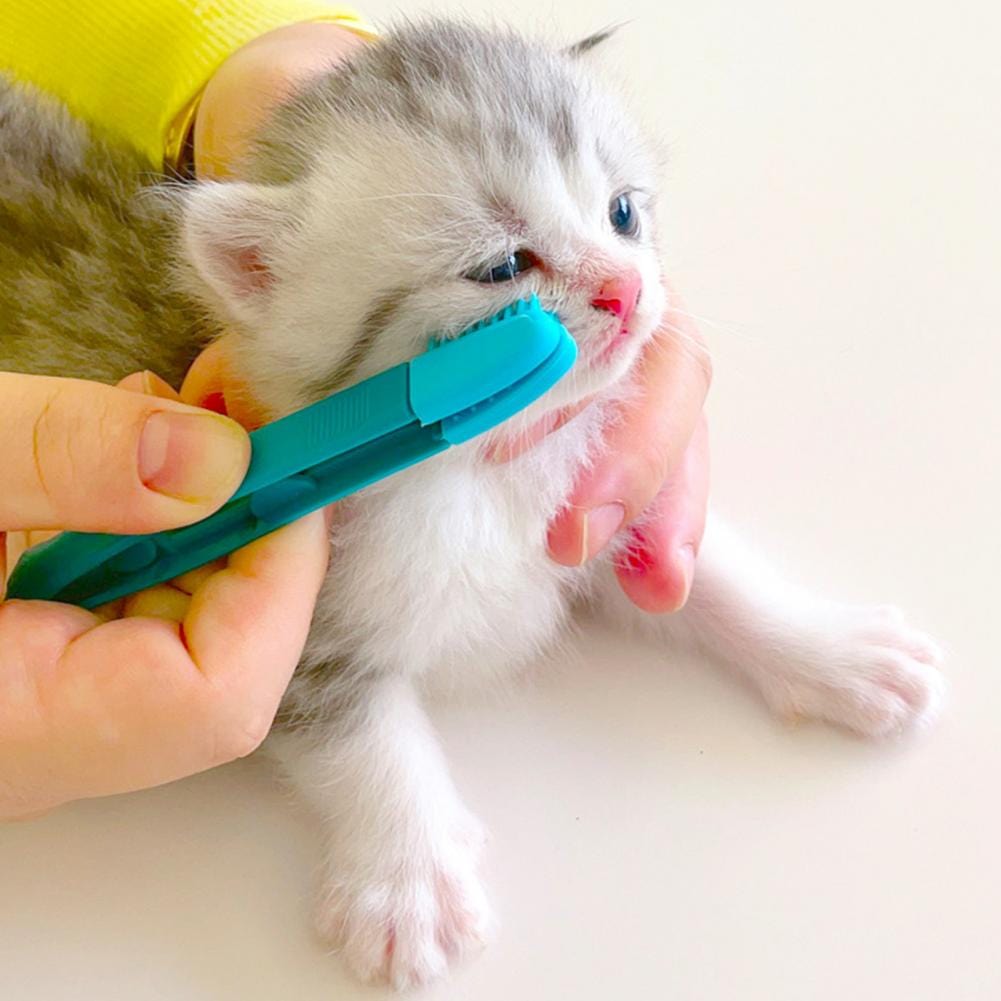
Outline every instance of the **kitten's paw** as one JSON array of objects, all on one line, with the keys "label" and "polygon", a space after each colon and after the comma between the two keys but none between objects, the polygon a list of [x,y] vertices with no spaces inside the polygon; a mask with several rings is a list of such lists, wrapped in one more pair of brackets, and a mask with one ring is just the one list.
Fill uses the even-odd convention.
[{"label": "kitten's paw", "polygon": [[482,949],[493,921],[485,894],[474,868],[483,839],[477,827],[463,826],[461,833],[445,847],[429,853],[424,846],[415,852],[370,859],[371,867],[358,882],[336,881],[317,909],[316,922],[320,935],[337,949],[356,976],[368,983],[387,983],[399,990],[421,987],[445,977],[450,965]]},{"label": "kitten's paw", "polygon": [[794,641],[795,651],[765,683],[765,697],[780,716],[790,719],[805,717],[818,718],[870,737],[890,737],[910,728],[929,726],[939,717],[946,685],[938,668],[942,658],[941,650],[932,640],[909,625],[902,613],[892,606],[840,608],[821,630]]}]

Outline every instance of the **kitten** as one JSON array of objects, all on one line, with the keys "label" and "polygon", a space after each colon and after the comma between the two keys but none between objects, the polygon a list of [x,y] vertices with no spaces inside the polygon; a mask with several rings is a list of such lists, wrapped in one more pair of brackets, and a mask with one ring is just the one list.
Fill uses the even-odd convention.
[{"label": "kitten", "polygon": [[652,205],[657,180],[643,141],[628,117],[588,73],[589,51],[600,37],[561,52],[507,33],[436,20],[402,26],[294,98],[273,117],[251,158],[247,182],[154,187],[139,157],[20,88],[0,87],[0,367],[113,380],[149,366],[177,384],[198,348],[225,327],[240,337],[243,373],[272,414],[282,414],[421,352],[431,332],[453,333],[532,292],[560,315],[581,347],[573,374],[507,428],[521,427],[549,409],[595,395],[582,414],[508,466],[489,465],[477,440],[365,490],[339,506],[329,572],[306,649],[268,743],[325,824],[327,856],[317,900],[317,924],[359,976],[405,987],[430,981],[483,940],[490,914],[475,868],[482,834],[456,793],[421,704],[431,693],[510,678],[556,641],[583,602],[674,644],[694,645],[750,680],[777,713],[818,717],[873,737],[932,721],[942,697],[937,648],[892,609],[840,605],[800,592],[775,576],[714,519],[710,519],[688,607],[677,616],[646,616],[624,600],[607,559],[575,569],[555,565],[545,554],[545,528],[600,443],[614,403],[629,393],[632,367],[665,312]]}]

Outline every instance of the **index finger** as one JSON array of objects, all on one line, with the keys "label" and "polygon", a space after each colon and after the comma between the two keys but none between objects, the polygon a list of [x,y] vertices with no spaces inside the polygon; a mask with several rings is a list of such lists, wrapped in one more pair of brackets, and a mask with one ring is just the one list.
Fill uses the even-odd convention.
[{"label": "index finger", "polygon": [[670,472],[678,466],[698,425],[711,380],[711,361],[699,329],[686,312],[671,288],[663,323],[647,346],[638,366],[639,393],[621,407],[621,419],[607,432],[604,450],[575,486],[568,506],[551,525],[548,543],[552,558],[565,565],[578,565],[593,557],[621,527],[631,522],[645,510],[661,488]]}]

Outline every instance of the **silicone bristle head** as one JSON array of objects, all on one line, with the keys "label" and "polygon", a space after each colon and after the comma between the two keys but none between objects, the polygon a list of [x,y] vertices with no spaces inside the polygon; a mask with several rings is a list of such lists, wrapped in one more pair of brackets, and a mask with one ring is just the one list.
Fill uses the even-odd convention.
[{"label": "silicone bristle head", "polygon": [[484,330],[520,316],[525,316],[541,311],[541,306],[536,295],[532,294],[529,298],[520,300],[505,307],[492,316],[472,324],[464,330],[462,336]]},{"label": "silicone bristle head", "polygon": [[533,295],[526,299],[521,299],[502,310],[491,320],[487,323],[494,323],[516,318],[516,317],[526,315],[538,309],[539,303],[537,296]]}]

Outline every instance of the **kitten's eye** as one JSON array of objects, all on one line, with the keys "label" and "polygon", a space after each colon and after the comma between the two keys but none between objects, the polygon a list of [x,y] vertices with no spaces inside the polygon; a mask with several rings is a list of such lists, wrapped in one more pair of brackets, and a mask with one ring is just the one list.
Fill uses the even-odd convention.
[{"label": "kitten's eye", "polygon": [[536,261],[529,252],[519,250],[507,256],[502,263],[472,272],[465,277],[483,283],[498,283],[510,281],[518,275],[534,267]]},{"label": "kitten's eye", "polygon": [[621,235],[628,237],[635,237],[639,229],[639,215],[627,194],[621,194],[612,199],[610,206],[609,217],[615,231]]}]

